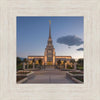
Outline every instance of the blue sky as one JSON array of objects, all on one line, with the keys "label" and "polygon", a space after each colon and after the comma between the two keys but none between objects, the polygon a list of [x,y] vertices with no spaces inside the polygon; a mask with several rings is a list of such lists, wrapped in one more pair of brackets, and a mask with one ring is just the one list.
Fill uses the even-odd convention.
[{"label": "blue sky", "polygon": [[[72,56],[74,58],[83,58],[83,42],[81,42],[85,40],[83,39],[84,31],[84,19],[81,15],[80,17],[17,17],[16,22],[17,20],[17,56],[22,57],[26,57],[30,55],[44,55],[44,52],[46,47],[49,34],[49,20],[51,20],[51,34],[53,42],[53,43],[56,53],[57,56]],[[70,43],[71,45],[68,44]],[[77,41],[78,40],[80,41]],[[77,45],[78,44],[80,45]]]}]

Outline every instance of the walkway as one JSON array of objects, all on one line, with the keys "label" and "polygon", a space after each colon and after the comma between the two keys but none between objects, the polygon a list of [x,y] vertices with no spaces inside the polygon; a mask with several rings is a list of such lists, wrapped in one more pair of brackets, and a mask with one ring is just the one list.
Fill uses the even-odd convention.
[{"label": "walkway", "polygon": [[34,76],[26,81],[25,83],[75,83],[75,82],[68,78],[66,80],[65,76],[66,78],[66,71],[61,71],[57,69],[55,69],[52,67],[48,67],[44,70],[36,71],[34,71]]}]

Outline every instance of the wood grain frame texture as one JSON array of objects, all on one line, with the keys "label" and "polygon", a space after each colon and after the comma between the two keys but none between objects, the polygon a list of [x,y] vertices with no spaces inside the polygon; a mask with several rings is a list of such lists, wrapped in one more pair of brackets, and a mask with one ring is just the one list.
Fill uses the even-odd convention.
[{"label": "wood grain frame texture", "polygon": [[[0,94],[1,100],[100,100],[100,49],[100,19],[99,21],[100,15],[100,4],[99,0],[1,0],[0,11]],[[85,63],[84,61],[85,72],[84,77],[85,81],[84,84],[16,84],[16,40],[16,16],[84,16],[84,55]]]}]

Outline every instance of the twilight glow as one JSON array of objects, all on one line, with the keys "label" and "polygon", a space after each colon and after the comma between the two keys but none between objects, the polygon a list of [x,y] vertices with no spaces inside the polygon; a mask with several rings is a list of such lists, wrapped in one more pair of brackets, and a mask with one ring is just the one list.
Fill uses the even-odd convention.
[{"label": "twilight glow", "polygon": [[83,47],[84,39],[83,41],[84,29],[83,30],[84,22],[84,18],[82,17],[17,17],[17,56],[21,57],[25,57],[24,58],[30,55],[34,56],[43,55],[44,57],[44,53],[47,43],[47,42],[49,35],[49,20],[51,20],[51,35],[53,42],[54,47],[56,52],[56,56],[72,56],[72,58],[83,58]]}]

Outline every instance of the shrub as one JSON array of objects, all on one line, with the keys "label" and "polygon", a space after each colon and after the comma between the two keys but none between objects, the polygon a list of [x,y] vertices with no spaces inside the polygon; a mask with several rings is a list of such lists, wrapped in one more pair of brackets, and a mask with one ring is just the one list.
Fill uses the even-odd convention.
[{"label": "shrub", "polygon": [[17,70],[23,70],[23,66],[22,65],[18,65],[20,66],[17,66]]},{"label": "shrub", "polygon": [[72,66],[68,64],[67,67],[67,69],[73,69],[73,67],[70,67]]},{"label": "shrub", "polygon": [[30,63],[29,68],[33,68],[33,65],[31,64]]},{"label": "shrub", "polygon": [[84,59],[78,59],[77,64],[83,67],[84,65]]},{"label": "shrub", "polygon": [[41,68],[41,66],[39,64],[35,64],[35,68]]},{"label": "shrub", "polygon": [[57,63],[59,66],[61,64],[61,60],[58,60]]},{"label": "shrub", "polygon": [[77,70],[83,70],[85,69],[81,66],[77,66]]}]

